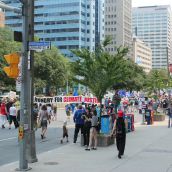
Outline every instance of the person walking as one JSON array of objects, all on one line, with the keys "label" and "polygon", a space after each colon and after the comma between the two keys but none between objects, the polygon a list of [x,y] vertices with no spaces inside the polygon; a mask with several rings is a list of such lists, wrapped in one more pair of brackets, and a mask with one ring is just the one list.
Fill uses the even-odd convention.
[{"label": "person walking", "polygon": [[7,118],[9,121],[9,112],[10,106],[11,108],[14,103],[15,103],[13,98],[11,98],[7,101],[6,106]]},{"label": "person walking", "polygon": [[6,101],[7,100],[3,99],[0,105],[0,124],[3,130],[5,128],[5,124],[7,120],[7,112],[6,105]]},{"label": "person walking", "polygon": [[90,132],[91,125],[91,121],[92,113],[90,107],[88,107],[87,110],[86,114],[84,116],[84,135],[83,133],[84,137],[84,147],[85,145],[88,149],[89,144]]},{"label": "person walking", "polygon": [[11,129],[11,125],[13,121],[15,128],[16,130],[19,126],[17,119],[17,110],[14,103],[13,103],[11,108],[10,106],[9,113],[9,129]]},{"label": "person walking", "polygon": [[38,124],[37,123],[38,119],[38,115],[39,111],[37,103],[35,103],[33,107],[33,115],[32,113],[33,117],[33,127],[36,131],[37,129]]},{"label": "person walking", "polygon": [[68,134],[67,121],[64,121],[63,126],[63,136],[61,140],[61,144],[62,144],[65,137],[66,137],[66,141],[69,142],[68,139]]},{"label": "person walking", "polygon": [[117,112],[118,106],[119,106],[121,101],[121,97],[119,95],[117,90],[115,93],[115,94],[112,99],[112,105],[113,103],[115,110],[114,108],[115,112],[116,114]]},{"label": "person walking", "polygon": [[89,147],[84,150],[90,151],[90,149],[95,150],[97,150],[97,131],[98,119],[97,114],[94,110],[91,120],[91,125],[90,134]]},{"label": "person walking", "polygon": [[41,135],[41,139],[47,138],[45,136],[47,130],[48,120],[50,124],[50,121],[47,109],[46,105],[43,105],[40,112],[39,113],[39,122],[40,120],[42,130]]},{"label": "person walking", "polygon": [[53,112],[52,119],[53,121],[57,121],[57,105],[53,105]]},{"label": "person walking", "polygon": [[83,109],[82,105],[79,105],[79,109],[77,110],[76,111],[73,118],[75,125],[74,138],[73,142],[76,143],[79,131],[81,130],[81,134],[83,134],[84,121],[83,116],[86,112],[85,109]]},{"label": "person walking", "polygon": [[124,116],[123,111],[119,110],[118,113],[118,117],[116,121],[113,129],[112,134],[115,133],[116,139],[116,144],[118,152],[118,158],[121,159],[121,156],[124,155],[125,146],[126,140],[126,131],[125,124],[123,116],[123,114]]}]

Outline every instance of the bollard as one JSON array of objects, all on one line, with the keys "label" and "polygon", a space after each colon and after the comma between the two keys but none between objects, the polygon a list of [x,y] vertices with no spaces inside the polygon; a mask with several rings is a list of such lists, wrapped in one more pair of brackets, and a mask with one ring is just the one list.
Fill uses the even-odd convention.
[{"label": "bollard", "polygon": [[168,126],[169,129],[170,127],[170,113],[169,115]]},{"label": "bollard", "polygon": [[146,110],[142,109],[142,125],[146,124],[144,123],[145,119],[144,115],[145,117],[145,111]]}]

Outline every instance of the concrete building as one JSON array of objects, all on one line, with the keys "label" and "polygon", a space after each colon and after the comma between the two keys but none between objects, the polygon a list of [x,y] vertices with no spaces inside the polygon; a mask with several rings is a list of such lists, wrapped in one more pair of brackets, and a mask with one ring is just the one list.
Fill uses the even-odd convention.
[{"label": "concrete building", "polygon": [[[35,3],[35,35],[39,37],[41,41],[51,41],[53,45],[57,46],[63,54],[67,56],[72,58],[73,56],[70,50],[73,49],[83,48],[87,48],[91,50],[95,50],[95,46],[103,39],[104,35],[104,23],[103,25],[104,20],[103,16],[104,8],[104,0],[40,0],[42,1],[37,0]],[[14,30],[21,30],[21,16],[12,12],[6,12],[6,24]],[[17,0],[3,0],[3,2],[11,6],[20,7],[21,3]]]},{"label": "concrete building", "polygon": [[172,15],[170,6],[146,6],[148,7],[143,7],[133,8],[133,13],[132,17],[133,17],[132,21],[133,25],[133,32],[137,37],[138,38],[142,40],[151,47],[152,51],[152,68],[154,69],[167,68],[167,46],[168,48],[168,57],[170,62],[172,58],[172,29],[172,23],[171,19]]},{"label": "concrete building", "polygon": [[132,25],[131,27],[132,21],[132,1],[130,0],[105,0],[105,36],[110,36],[112,39],[112,44],[107,47],[106,50],[112,54],[116,52],[116,48],[120,46],[126,46],[130,48],[132,47]]},{"label": "concrete building", "polygon": [[144,42],[136,38],[133,38],[133,61],[140,66],[141,66],[146,73],[149,73],[152,68],[152,52],[151,48],[147,46]]},{"label": "concrete building", "polygon": [[5,25],[5,16],[4,12],[0,9],[0,27],[4,27]]}]

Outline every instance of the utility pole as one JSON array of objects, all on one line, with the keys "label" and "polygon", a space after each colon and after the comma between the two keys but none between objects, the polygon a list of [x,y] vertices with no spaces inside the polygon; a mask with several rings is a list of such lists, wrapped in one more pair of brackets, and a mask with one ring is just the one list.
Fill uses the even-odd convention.
[{"label": "utility pole", "polygon": [[28,166],[28,162],[33,162],[37,161],[35,147],[35,134],[33,130],[31,117],[32,115],[32,109],[31,111],[32,103],[32,82],[31,75],[33,71],[33,65],[31,71],[31,61],[29,49],[28,45],[29,41],[32,41],[34,36],[33,34],[34,30],[33,28],[34,22],[33,24],[34,18],[34,0],[21,0],[23,7],[22,15],[23,21],[23,39],[22,60],[21,64],[22,70],[21,96],[21,100],[20,121],[19,134],[23,132],[23,137],[19,138],[19,148],[20,154],[19,167],[18,171],[25,171],[30,169]]},{"label": "utility pole", "polygon": [[[170,102],[171,95],[171,91],[169,87],[170,85],[169,86],[170,80],[169,82],[170,78],[170,72],[169,65],[168,52],[168,47],[166,47],[167,61],[167,65],[168,79],[168,110],[171,111],[169,110],[171,106],[171,100]],[[171,123],[170,118],[170,113],[167,115],[169,115],[168,126],[169,129],[170,127],[170,121]]]},{"label": "utility pole", "polygon": [[[33,123],[34,125],[33,107],[33,102],[34,88],[33,84],[34,66],[34,51],[28,51],[28,69],[27,76],[29,88],[28,92],[29,94],[28,106],[29,110],[28,112],[29,116],[29,124],[27,145],[27,149],[26,155],[27,153],[27,159],[29,163],[33,163],[38,161],[37,157],[36,156],[36,152],[35,137],[35,133]],[[28,23],[27,28],[28,26],[28,42],[33,42],[34,40],[34,0],[28,0]]]},{"label": "utility pole", "polygon": [[35,133],[33,127],[33,114],[32,116],[33,108],[33,91],[34,93],[33,86],[33,76],[34,70],[33,72],[34,60],[34,53],[32,50],[30,53],[28,45],[29,41],[33,41],[34,39],[34,0],[19,0],[22,4],[22,9],[13,7],[5,4],[5,3],[0,2],[0,8],[1,8],[18,13],[22,13],[23,25],[23,31],[22,36],[23,34],[22,42],[23,44],[21,60],[21,75],[22,73],[21,79],[22,83],[21,84],[21,95],[20,102],[21,100],[20,116],[19,137],[19,150],[20,154],[19,163],[19,168],[15,170],[17,171],[26,171],[32,169],[28,167],[28,162],[32,163],[37,161],[36,153],[35,138]]}]

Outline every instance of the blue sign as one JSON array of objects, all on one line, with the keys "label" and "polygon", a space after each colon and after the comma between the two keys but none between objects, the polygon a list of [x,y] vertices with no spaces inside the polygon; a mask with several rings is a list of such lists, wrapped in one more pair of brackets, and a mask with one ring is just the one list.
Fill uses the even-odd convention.
[{"label": "blue sign", "polygon": [[38,50],[39,51],[40,50],[51,49],[51,42],[29,42],[29,50]]}]

